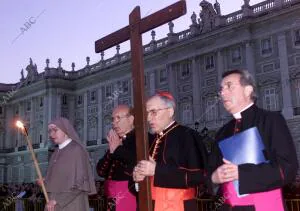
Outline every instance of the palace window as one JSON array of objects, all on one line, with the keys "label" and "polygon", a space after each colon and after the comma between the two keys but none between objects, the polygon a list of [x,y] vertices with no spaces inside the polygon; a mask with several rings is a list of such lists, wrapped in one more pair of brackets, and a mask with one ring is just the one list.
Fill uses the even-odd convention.
[{"label": "palace window", "polygon": [[129,92],[129,84],[128,80],[124,80],[126,81],[122,81],[122,85],[121,89],[122,87],[121,92],[123,94],[125,94]]},{"label": "palace window", "polygon": [[295,31],[294,34],[294,42],[295,46],[300,46],[300,29],[299,29]]},{"label": "palace window", "polygon": [[89,126],[87,127],[89,127],[88,132],[88,139],[89,141],[93,141],[97,140],[97,124],[98,126],[97,120],[98,122],[97,118],[90,117],[88,121]]},{"label": "palace window", "polygon": [[43,107],[44,102],[44,98],[42,97],[40,97],[40,105],[38,106]]},{"label": "palace window", "polygon": [[236,47],[231,50],[231,55],[232,63],[240,63],[241,61],[241,47]]},{"label": "palace window", "polygon": [[161,83],[165,83],[167,80],[167,70],[165,69],[161,69],[159,72],[159,82]]},{"label": "palace window", "polygon": [[181,73],[181,78],[184,78],[189,76],[190,74],[191,66],[190,62],[185,62],[181,64],[180,75]]},{"label": "palace window", "polygon": [[77,104],[80,105],[82,104],[83,100],[81,95],[80,94],[77,98]]},{"label": "palace window", "polygon": [[62,103],[63,105],[67,105],[67,95],[64,94],[62,97]]},{"label": "palace window", "polygon": [[271,54],[272,52],[272,42],[271,38],[265,38],[267,39],[262,39],[261,42],[261,54],[264,55]]},{"label": "palace window", "polygon": [[111,119],[108,115],[104,120],[104,122],[103,135],[102,133],[103,137],[106,137],[112,126],[111,123]]},{"label": "palace window", "polygon": [[95,91],[91,91],[90,94],[90,99],[91,101],[95,101],[96,99],[96,93],[98,93],[94,90]]},{"label": "palace window", "polygon": [[296,101],[297,107],[300,107],[300,79],[297,79],[297,80],[294,85],[296,97],[295,95],[296,98]]},{"label": "palace window", "polygon": [[182,120],[183,124],[188,124],[192,123],[192,108],[191,103],[184,103],[182,106]]},{"label": "palace window", "polygon": [[217,119],[217,100],[214,98],[208,98],[206,101],[206,107],[205,112],[206,121],[212,121]]},{"label": "palace window", "polygon": [[107,98],[112,96],[112,85],[109,85],[105,87],[105,97]]},{"label": "palace window", "polygon": [[27,111],[30,111],[31,109],[31,102],[29,100],[27,103]]},{"label": "palace window", "polygon": [[273,88],[266,88],[264,91],[264,97],[263,101],[264,99],[263,105],[264,103],[264,109],[273,111],[277,111],[279,109],[278,106],[278,99],[276,91],[276,89],[272,87]]},{"label": "palace window", "polygon": [[209,70],[214,68],[215,66],[214,56],[212,55],[208,55],[210,56],[206,56],[205,59],[205,66],[206,70]]}]

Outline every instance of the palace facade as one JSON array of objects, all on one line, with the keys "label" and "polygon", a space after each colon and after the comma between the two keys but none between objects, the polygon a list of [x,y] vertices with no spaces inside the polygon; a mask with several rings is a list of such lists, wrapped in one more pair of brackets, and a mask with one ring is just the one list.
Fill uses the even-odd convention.
[{"label": "palace facade", "polygon": [[[294,139],[298,154],[298,160],[300,160],[300,6],[300,0],[269,0],[250,6],[249,0],[245,0],[239,11],[226,15],[221,15],[221,5],[217,2],[213,4],[205,0],[201,0],[200,4],[201,10],[199,15],[195,13],[191,14],[191,22],[187,23],[187,29],[178,33],[174,33],[174,24],[170,22],[168,35],[161,40],[156,40],[155,30],[151,32],[152,40],[144,46],[145,82],[146,96],[154,94],[156,90],[167,90],[174,94],[177,101],[177,107],[176,116],[178,121],[187,126],[201,128],[206,127],[210,130],[216,130],[228,120],[229,116],[222,107],[217,95],[222,73],[227,70],[239,68],[247,69],[255,75],[258,87],[258,105],[266,109],[281,112],[287,120]],[[120,54],[120,46],[116,46],[116,55],[105,60],[103,52],[99,62],[91,65],[88,56],[86,65],[83,69],[75,70],[74,62],[70,70],[66,70],[61,67],[62,60],[58,59],[58,67],[50,67],[47,58],[44,71],[38,71],[36,66],[30,58],[30,64],[26,68],[26,77],[22,69],[20,81],[14,84],[0,84],[0,183],[18,183],[35,181],[36,175],[32,160],[24,136],[14,125],[15,119],[21,119],[26,123],[43,175],[47,168],[48,158],[54,148],[48,137],[47,125],[50,120],[59,116],[64,116],[71,120],[90,154],[94,171],[97,162],[107,148],[106,135],[111,126],[110,119],[112,108],[119,104],[133,104],[133,95],[131,74],[130,51]]]}]

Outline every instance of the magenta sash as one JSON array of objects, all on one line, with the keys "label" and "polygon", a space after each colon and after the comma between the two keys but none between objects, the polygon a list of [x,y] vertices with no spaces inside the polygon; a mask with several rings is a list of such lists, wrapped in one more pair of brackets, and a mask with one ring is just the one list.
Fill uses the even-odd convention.
[{"label": "magenta sash", "polygon": [[128,187],[128,181],[122,181],[106,180],[104,184],[104,188],[105,194],[108,198],[115,198],[114,204],[115,208],[116,211],[136,211],[137,204],[136,203],[136,198],[133,194],[129,192]]},{"label": "magenta sash", "polygon": [[269,191],[256,193],[249,194],[245,196],[239,197],[238,197],[233,184],[232,182],[227,182],[229,183],[225,183],[222,185],[223,191],[223,196],[226,204],[233,206],[254,205],[256,211],[284,211],[281,189],[277,189]]}]

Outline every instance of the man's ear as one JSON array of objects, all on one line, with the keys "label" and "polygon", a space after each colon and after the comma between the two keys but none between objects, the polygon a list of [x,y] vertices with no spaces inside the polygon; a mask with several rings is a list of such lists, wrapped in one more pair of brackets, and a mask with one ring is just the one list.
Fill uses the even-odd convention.
[{"label": "man's ear", "polygon": [[250,97],[253,91],[253,87],[249,85],[248,84],[245,88],[245,92],[246,96]]},{"label": "man's ear", "polygon": [[134,117],[135,116],[131,115],[129,117],[130,122],[133,124],[134,124]]},{"label": "man's ear", "polygon": [[170,117],[173,117],[175,112],[173,108],[174,107],[171,107],[167,110],[169,110],[169,113]]}]

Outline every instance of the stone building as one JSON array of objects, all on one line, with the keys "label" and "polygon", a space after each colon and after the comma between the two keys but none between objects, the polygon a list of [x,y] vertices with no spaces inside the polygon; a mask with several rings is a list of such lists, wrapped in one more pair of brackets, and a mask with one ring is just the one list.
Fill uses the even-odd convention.
[{"label": "stone building", "polygon": [[[213,4],[205,0],[201,0],[200,5],[200,14],[191,13],[191,22],[187,24],[187,29],[178,33],[174,32],[174,24],[169,22],[169,32],[165,38],[156,41],[154,30],[151,34],[152,40],[144,46],[145,78],[146,95],[151,95],[157,90],[167,90],[173,93],[177,100],[177,117],[178,121],[191,127],[208,128],[212,130],[216,130],[227,121],[229,116],[224,110],[219,102],[217,94],[222,72],[232,69],[241,68],[250,70],[256,77],[259,95],[258,105],[269,110],[281,112],[287,120],[293,136],[300,161],[300,12],[300,0],[269,0],[250,6],[249,0],[245,0],[239,11],[226,15],[221,15],[221,5],[217,2]],[[62,59],[58,59],[58,67],[49,67],[50,61],[46,59],[46,68],[42,71],[38,71],[31,58],[26,70],[25,77],[22,69],[20,81],[14,84],[0,84],[0,182],[17,183],[34,181],[36,176],[32,161],[24,137],[13,124],[16,119],[21,119],[25,122],[30,134],[43,174],[47,167],[48,157],[54,147],[48,139],[47,123],[53,118],[59,116],[64,116],[70,119],[73,123],[90,153],[91,162],[94,166],[107,148],[105,135],[110,128],[110,116],[112,108],[120,103],[133,104],[130,58],[130,52],[120,53],[120,46],[116,46],[116,55],[105,60],[103,52],[99,62],[92,64],[87,56],[87,64],[83,69],[75,70],[75,63],[71,64],[71,70],[66,70],[61,67]]]}]

